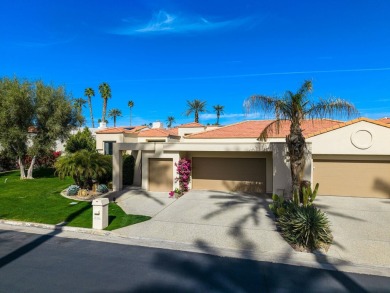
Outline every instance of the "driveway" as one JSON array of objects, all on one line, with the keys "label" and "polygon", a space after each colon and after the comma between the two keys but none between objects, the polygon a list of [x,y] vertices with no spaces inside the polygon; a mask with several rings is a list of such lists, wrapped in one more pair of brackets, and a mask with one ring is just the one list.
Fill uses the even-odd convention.
[{"label": "driveway", "polygon": [[127,213],[152,215],[152,219],[148,221],[116,230],[114,232],[127,237],[143,238],[176,242],[194,245],[201,248],[210,247],[236,250],[241,251],[241,255],[248,256],[255,254],[278,256],[278,259],[292,260],[297,257],[312,261],[324,260],[343,265],[353,264],[390,267],[390,200],[384,199],[373,199],[338,197],[320,197],[316,198],[316,204],[327,213],[332,224],[334,243],[325,255],[299,253],[294,251],[284,240],[276,230],[273,215],[267,206],[272,200],[264,195],[258,195],[220,192],[216,191],[196,191],[192,190],[179,199],[169,199],[167,193],[152,193],[140,190],[126,190],[117,199],[118,203]]},{"label": "driveway", "polygon": [[[151,193],[143,191],[130,190],[118,200],[118,204],[128,213],[137,214],[140,210],[137,205],[144,207],[151,203],[154,215],[151,220],[135,225],[115,230],[115,232],[125,236],[147,238],[178,242],[200,246],[205,245],[245,251],[270,252],[291,250],[290,246],[286,243],[276,231],[272,213],[268,210],[268,205],[271,201],[267,196],[213,191],[190,191],[177,200],[168,198],[168,193]],[[143,197],[143,202],[136,203]],[[156,207],[160,208],[158,212]]]}]

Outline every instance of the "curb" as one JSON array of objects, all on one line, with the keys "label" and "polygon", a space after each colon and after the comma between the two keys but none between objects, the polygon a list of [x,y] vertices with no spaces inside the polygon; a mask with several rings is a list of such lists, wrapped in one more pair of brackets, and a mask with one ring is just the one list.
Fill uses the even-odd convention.
[{"label": "curb", "polygon": [[[46,234],[41,231],[36,231],[36,229],[69,232],[65,235],[58,234],[53,236],[111,243],[122,245],[130,245],[181,251],[213,255],[221,257],[227,257],[282,264],[297,266],[302,266],[333,271],[339,271],[360,274],[390,277],[390,267],[384,266],[362,264],[348,263],[340,259],[335,259],[331,261],[325,259],[313,261],[308,254],[294,253],[291,259],[286,259],[284,255],[277,253],[261,252],[261,253],[249,250],[242,250],[210,246],[208,251],[203,250],[191,243],[187,243],[158,239],[138,237],[132,237],[110,231],[98,230],[94,229],[63,226],[60,224],[55,225],[7,220],[0,220],[0,224],[35,230],[35,231],[15,231],[19,232],[39,234]],[[10,226],[9,230],[13,230]]]}]

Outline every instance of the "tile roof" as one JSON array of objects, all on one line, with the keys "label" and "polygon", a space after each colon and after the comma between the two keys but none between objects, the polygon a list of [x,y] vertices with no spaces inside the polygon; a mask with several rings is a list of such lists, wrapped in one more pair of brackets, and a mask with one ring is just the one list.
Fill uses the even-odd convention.
[{"label": "tile roof", "polygon": [[390,118],[389,117],[386,117],[376,120],[380,122],[382,123],[389,124],[390,124]]},{"label": "tile roof", "polygon": [[127,126],[123,127],[115,127],[107,128],[99,130],[96,131],[96,134],[114,134],[125,133],[127,134],[132,133],[136,133],[145,128],[148,128],[145,126]]},{"label": "tile roof", "polygon": [[[275,120],[249,120],[211,130],[193,134],[186,136],[186,138],[193,139],[212,139],[235,138],[258,138],[263,130]],[[343,122],[327,119],[317,119],[315,120],[307,120],[303,121],[301,127],[305,136],[308,137],[310,134],[335,126]],[[284,138],[289,133],[290,127],[290,121],[281,121],[279,131],[275,128],[271,129],[268,136],[270,138]]]},{"label": "tile roof", "polygon": [[165,129],[161,129],[153,128],[152,129],[148,129],[140,132],[138,133],[138,137],[165,137],[174,136],[178,136],[177,134],[173,134],[173,132],[169,130]]},{"label": "tile roof", "polygon": [[373,120],[368,118],[362,117],[359,118],[341,123],[337,124],[332,127],[321,129],[320,131],[314,132],[307,136],[305,137],[307,138],[319,135],[333,130],[337,129],[353,124],[357,123],[362,121],[375,124],[380,126],[384,126],[385,127],[390,128],[390,124],[387,124],[377,120]]},{"label": "tile roof", "polygon": [[177,128],[190,128],[203,127],[205,126],[199,123],[193,122],[189,123],[188,123],[177,126]]}]

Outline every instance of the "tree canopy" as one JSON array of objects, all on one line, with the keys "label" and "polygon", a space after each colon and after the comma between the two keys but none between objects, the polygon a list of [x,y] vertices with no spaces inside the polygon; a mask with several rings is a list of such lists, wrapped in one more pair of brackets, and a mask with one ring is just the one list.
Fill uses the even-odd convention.
[{"label": "tree canopy", "polygon": [[72,105],[72,100],[63,87],[57,87],[45,84],[41,81],[34,82],[5,77],[0,80],[0,128],[8,131],[0,131],[0,144],[7,152],[11,156],[18,160],[21,171],[21,178],[26,178],[23,162],[23,157],[29,155],[33,157],[32,162],[28,171],[27,178],[32,178],[32,171],[35,161],[35,157],[39,155],[55,148],[57,139],[63,141],[69,137],[70,131],[77,125],[78,119],[77,111]]},{"label": "tree canopy", "polygon": [[206,107],[206,101],[201,101],[197,99],[195,99],[192,101],[187,100],[187,109],[185,113],[186,116],[188,116],[194,113],[194,122],[199,123],[199,113],[207,112]]}]

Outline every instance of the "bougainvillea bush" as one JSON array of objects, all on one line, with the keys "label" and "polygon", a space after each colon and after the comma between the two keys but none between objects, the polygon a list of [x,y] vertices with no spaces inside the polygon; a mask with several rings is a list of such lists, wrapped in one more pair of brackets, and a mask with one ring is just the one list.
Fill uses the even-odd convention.
[{"label": "bougainvillea bush", "polygon": [[190,177],[191,171],[191,160],[186,158],[181,158],[178,163],[175,164],[177,171],[178,176],[176,179],[177,182],[179,182],[179,187],[182,193],[187,192],[189,188]]}]

